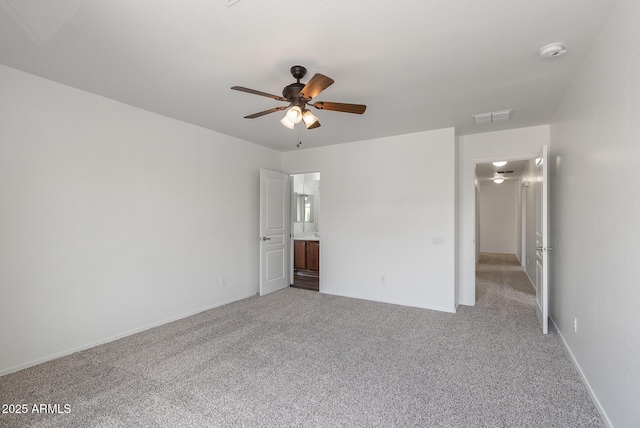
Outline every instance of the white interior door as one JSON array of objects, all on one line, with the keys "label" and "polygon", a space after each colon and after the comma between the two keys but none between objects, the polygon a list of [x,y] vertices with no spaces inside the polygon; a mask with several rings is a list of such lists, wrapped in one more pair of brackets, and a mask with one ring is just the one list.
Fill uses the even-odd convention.
[{"label": "white interior door", "polygon": [[548,220],[549,206],[548,202],[549,198],[548,165],[548,147],[544,145],[535,161],[536,165],[535,171],[536,222],[536,312],[544,334],[548,334],[548,309],[549,305],[548,290],[548,283],[549,259],[548,254],[552,249],[549,245],[549,227]]},{"label": "white interior door", "polygon": [[290,195],[289,176],[282,173],[261,168],[260,173],[260,295],[264,295],[289,286],[288,271],[288,260],[290,225],[289,219],[290,203]]}]

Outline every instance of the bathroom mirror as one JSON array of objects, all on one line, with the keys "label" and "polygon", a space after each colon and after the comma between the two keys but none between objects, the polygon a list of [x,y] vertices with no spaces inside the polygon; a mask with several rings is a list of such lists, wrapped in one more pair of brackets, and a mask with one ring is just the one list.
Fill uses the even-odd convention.
[{"label": "bathroom mirror", "polygon": [[296,201],[296,217],[295,221],[300,222],[314,222],[314,195],[302,194],[295,193]]},{"label": "bathroom mirror", "polygon": [[320,184],[320,172],[314,172],[316,173],[292,174],[292,188],[293,192],[291,202],[294,236],[307,236],[311,233],[318,233],[319,229],[319,222]]}]

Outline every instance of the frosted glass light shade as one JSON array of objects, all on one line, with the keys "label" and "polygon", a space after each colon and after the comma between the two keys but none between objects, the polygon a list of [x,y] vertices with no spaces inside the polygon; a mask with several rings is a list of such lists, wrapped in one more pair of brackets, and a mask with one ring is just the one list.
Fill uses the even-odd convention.
[{"label": "frosted glass light shade", "polygon": [[286,116],[282,118],[280,122],[286,127],[290,129],[294,129],[294,125],[296,125],[288,119],[288,115],[284,115]]},{"label": "frosted glass light shade", "polygon": [[299,123],[302,119],[302,111],[300,107],[298,106],[294,106],[289,109],[289,110],[286,115],[287,119],[291,122],[295,124]]},{"label": "frosted glass light shade", "polygon": [[308,110],[303,111],[302,119],[305,124],[306,128],[308,128],[318,121],[318,118],[314,115]]}]

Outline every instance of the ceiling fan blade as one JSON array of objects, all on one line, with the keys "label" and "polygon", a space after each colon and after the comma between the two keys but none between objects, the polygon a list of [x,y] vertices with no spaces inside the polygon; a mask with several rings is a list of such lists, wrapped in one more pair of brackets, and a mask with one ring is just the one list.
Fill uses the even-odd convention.
[{"label": "ceiling fan blade", "polygon": [[312,125],[307,128],[308,129],[310,130],[313,129],[320,127],[321,125],[319,121],[316,121],[316,122],[312,124]]},{"label": "ceiling fan blade", "polygon": [[264,92],[251,89],[244,87],[238,86],[234,86],[230,89],[253,94],[263,96],[277,100],[282,101],[288,101],[284,97],[271,94]]},{"label": "ceiling fan blade", "polygon": [[366,109],[366,105],[354,104],[343,103],[329,102],[316,102],[308,105],[313,105],[316,108],[323,110],[327,110],[343,112],[351,113],[356,114],[363,114]]},{"label": "ceiling fan blade", "polygon": [[316,73],[302,89],[299,94],[304,98],[311,99],[315,97],[332,84],[334,83],[334,80],[326,76],[319,73]]},{"label": "ceiling fan blade", "polygon": [[252,114],[244,117],[244,118],[249,119],[260,117],[264,115],[283,110],[287,108],[289,106],[280,106],[282,107],[277,107],[267,110]]}]

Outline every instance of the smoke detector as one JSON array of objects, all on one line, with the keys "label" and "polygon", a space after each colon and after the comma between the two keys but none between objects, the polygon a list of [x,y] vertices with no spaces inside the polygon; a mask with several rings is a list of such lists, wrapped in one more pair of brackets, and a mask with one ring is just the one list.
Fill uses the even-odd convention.
[{"label": "smoke detector", "polygon": [[567,53],[567,50],[562,43],[553,43],[542,47],[539,51],[540,57],[545,58],[551,58],[563,55]]}]

